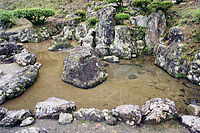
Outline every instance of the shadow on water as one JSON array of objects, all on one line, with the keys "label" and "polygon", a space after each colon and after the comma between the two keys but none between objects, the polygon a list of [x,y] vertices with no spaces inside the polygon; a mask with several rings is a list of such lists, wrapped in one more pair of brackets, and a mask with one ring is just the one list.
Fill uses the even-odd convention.
[{"label": "shadow on water", "polygon": [[[185,108],[189,98],[195,98],[200,101],[199,93],[200,91],[200,87],[190,83],[184,79],[179,80],[174,78],[170,76],[164,71],[157,66],[153,65],[152,60],[150,61],[149,57],[144,57],[142,56],[136,59],[129,60],[121,60],[121,63],[117,64],[109,64],[106,69],[109,75],[106,81],[94,88],[86,90],[75,87],[62,81],[61,77],[62,73],[63,60],[67,55],[70,51],[56,52],[50,52],[47,50],[50,45],[51,47],[51,40],[38,43],[30,43],[24,44],[26,48],[37,56],[37,61],[42,63],[43,65],[40,71],[39,76],[36,82],[29,88],[20,97],[10,100],[3,104],[3,107],[10,109],[17,109],[28,108],[33,111],[36,104],[38,102],[45,100],[49,97],[53,96],[62,98],[67,100],[71,100],[75,102],[78,108],[88,107],[86,108],[92,107],[100,109],[105,109],[103,108],[111,109],[121,104],[136,104],[142,106],[144,102],[150,99],[155,97],[168,98],[176,102],[177,108],[179,112],[184,112]],[[184,85],[187,84],[188,86]]]}]

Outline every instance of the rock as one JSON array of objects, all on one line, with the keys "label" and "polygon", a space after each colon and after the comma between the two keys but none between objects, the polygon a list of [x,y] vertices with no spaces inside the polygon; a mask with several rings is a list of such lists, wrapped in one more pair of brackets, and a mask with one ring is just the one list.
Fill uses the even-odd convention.
[{"label": "rock", "polygon": [[80,20],[79,17],[73,13],[68,15],[65,17],[65,19],[67,23],[70,27],[75,27],[81,22],[81,18]]},{"label": "rock", "polygon": [[72,114],[66,113],[60,113],[58,123],[62,125],[68,124],[72,122],[73,121],[73,117]]},{"label": "rock", "polygon": [[139,78],[135,75],[131,75],[130,74],[129,79],[134,79]]},{"label": "rock", "polygon": [[191,64],[190,65],[189,70],[187,74],[187,78],[192,82],[198,84],[200,87],[200,52],[196,53],[198,54],[195,54],[194,58]]},{"label": "rock", "polygon": [[93,108],[88,108],[90,109],[84,108],[79,109],[77,112],[74,112],[74,117],[78,120],[91,121],[100,122],[104,120],[102,119],[104,119],[101,111],[97,109]]},{"label": "rock", "polygon": [[23,129],[19,131],[15,132],[18,133],[47,133],[46,129],[44,128],[35,127],[31,127],[29,128]]},{"label": "rock", "polygon": [[112,63],[119,63],[119,58],[113,55],[114,56],[106,56],[104,57],[104,61]]},{"label": "rock", "polygon": [[32,54],[28,52],[28,51],[24,49],[21,53],[14,55],[14,58],[15,62],[21,66],[34,65],[36,61],[36,57],[35,54]]},{"label": "rock", "polygon": [[172,27],[169,31],[168,38],[167,36],[167,41],[168,45],[176,43],[180,43],[184,42],[185,38],[184,39],[184,34],[181,28],[180,28],[176,26],[177,27]]},{"label": "rock", "polygon": [[155,64],[159,66],[169,73],[171,75],[177,78],[185,77],[185,73],[187,72],[187,60],[184,59],[184,54],[186,51],[183,44],[172,44],[174,45],[170,45],[165,48],[162,48],[160,51],[157,55],[155,60]]},{"label": "rock", "polygon": [[64,113],[69,112],[73,112],[76,108],[76,106],[74,102],[70,101],[66,101],[66,100],[54,97],[51,97],[49,98],[45,101],[37,103],[36,107],[35,108],[34,113],[35,117],[40,119],[43,118],[55,118],[57,119],[62,111]]},{"label": "rock", "polygon": [[130,17],[131,23],[132,25],[136,25],[135,24],[142,27],[147,27],[147,23],[149,18],[146,16],[140,15],[136,15],[138,16],[133,17],[135,16]]},{"label": "rock", "polygon": [[65,26],[63,30],[60,34],[60,36],[68,40],[74,40],[75,38],[75,29],[72,27],[66,26],[66,28]]},{"label": "rock", "polygon": [[6,94],[6,98],[13,98],[18,96],[22,94],[27,88],[33,84],[36,79],[37,75],[38,75],[39,69],[37,66],[33,65],[28,65],[30,66],[27,66],[18,71],[16,74],[10,76],[12,77],[7,79],[11,79],[9,80],[2,80],[4,81],[0,83],[0,85],[2,89],[5,93]]},{"label": "rock", "polygon": [[113,42],[114,38],[114,33],[115,35],[114,30],[115,29],[114,26],[115,26],[114,21],[114,16],[116,12],[116,9],[110,6],[106,6],[97,11],[98,20],[99,20],[96,26],[96,41],[95,41],[97,46],[99,46],[95,49],[99,49],[100,48],[99,52],[104,52],[100,55],[107,54],[106,49],[103,50],[103,49],[105,46],[109,46]]},{"label": "rock", "polygon": [[200,131],[200,117],[188,115],[184,115],[180,117],[181,122],[187,127],[191,130],[195,132],[193,133],[199,133]]},{"label": "rock", "polygon": [[4,75],[3,74],[3,70],[0,70],[0,76]]},{"label": "rock", "polygon": [[133,41],[133,38],[131,38],[131,35],[128,29],[128,27],[124,26],[115,26],[115,38],[114,43],[110,45],[110,50],[111,54],[112,54],[120,58],[126,59],[130,59],[132,56],[132,54],[136,54],[137,52],[136,47]]},{"label": "rock", "polygon": [[119,120],[126,123],[126,124],[131,125],[139,125],[142,119],[142,116],[140,108],[138,105],[121,105],[117,107],[113,109],[112,108],[112,113],[114,117],[115,117]]},{"label": "rock", "polygon": [[142,107],[142,114],[144,117],[144,121],[148,123],[160,123],[160,122],[172,119],[175,119],[177,116],[177,111],[175,105],[176,104],[172,101],[168,99],[154,98],[144,103],[144,105]]},{"label": "rock", "polygon": [[96,33],[95,29],[91,28],[90,30],[89,28],[88,35],[87,33],[86,37],[80,39],[80,45],[84,47],[88,47],[91,48],[95,47],[95,37]]},{"label": "rock", "polygon": [[28,117],[32,115],[30,111],[31,110],[25,109],[21,109],[23,110],[12,110],[7,112],[4,117],[0,122],[0,126],[15,126]]},{"label": "rock", "polygon": [[137,41],[136,42],[137,48],[137,52],[138,54],[142,54],[144,51],[145,46],[146,46],[144,41],[143,40],[139,40]]},{"label": "rock", "polygon": [[190,103],[186,110],[189,115],[191,115],[200,116],[200,106],[191,104]]},{"label": "rock", "polygon": [[0,106],[0,120],[2,120],[8,111],[7,109]]},{"label": "rock", "polygon": [[155,45],[162,42],[163,41],[166,29],[166,21],[164,13],[161,11],[156,12],[158,13],[152,13],[149,18],[145,35],[145,38],[146,44],[149,50],[151,51],[154,45]]},{"label": "rock", "polygon": [[1,104],[5,101],[6,97],[6,95],[4,91],[2,90],[0,90],[0,104]]},{"label": "rock", "polygon": [[34,123],[34,118],[32,117],[26,117],[28,118],[24,119],[20,125],[22,127],[30,125]]},{"label": "rock", "polygon": [[76,27],[75,32],[75,37],[77,41],[78,39],[78,41],[82,38],[86,37],[87,33],[87,23],[83,22],[84,23],[81,23]]},{"label": "rock", "polygon": [[50,51],[59,51],[69,49],[74,47],[67,41],[65,42],[58,43],[54,45],[53,45],[47,49]]},{"label": "rock", "polygon": [[117,119],[111,115],[107,116],[105,118],[107,124],[110,125],[116,125],[117,123]]},{"label": "rock", "polygon": [[83,88],[90,88],[95,86],[101,83],[106,79],[107,75],[107,74],[103,65],[98,57],[96,57],[92,50],[86,47],[80,47],[82,48],[77,48],[70,52],[70,53],[65,59],[63,65],[63,73],[62,78],[64,82],[70,83],[78,87]]}]

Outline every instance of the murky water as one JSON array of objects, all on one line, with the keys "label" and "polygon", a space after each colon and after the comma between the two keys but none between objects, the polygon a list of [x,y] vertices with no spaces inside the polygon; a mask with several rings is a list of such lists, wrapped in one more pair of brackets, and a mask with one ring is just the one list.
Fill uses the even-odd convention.
[{"label": "murky water", "polygon": [[[182,79],[181,81],[170,76],[164,71],[158,67],[154,65],[150,57],[143,56],[136,59],[131,60],[127,61],[123,60],[118,64],[109,64],[106,68],[109,74],[107,80],[100,85],[94,88],[86,90],[75,87],[62,81],[61,77],[62,73],[62,69],[63,61],[69,52],[70,51],[60,52],[50,52],[46,49],[51,45],[51,41],[45,41],[41,43],[33,43],[25,44],[26,48],[37,56],[37,61],[41,62],[43,66],[40,70],[39,76],[37,80],[32,87],[29,88],[24,94],[17,98],[10,100],[3,104],[3,107],[10,109],[17,109],[28,108],[33,111],[36,104],[38,102],[45,100],[49,97],[53,96],[62,98],[67,100],[71,100],[75,102],[78,108],[87,107],[87,108],[92,107],[100,109],[106,108],[111,109],[119,105],[124,104],[136,104],[142,106],[144,102],[151,98],[158,97],[164,98],[168,98],[175,101],[177,108],[179,112],[184,112],[184,110],[189,98],[197,98],[200,102],[200,87],[196,85],[190,83],[186,80]],[[134,79],[129,79],[129,75],[133,75],[130,77]],[[187,84],[187,88],[184,84]]]}]

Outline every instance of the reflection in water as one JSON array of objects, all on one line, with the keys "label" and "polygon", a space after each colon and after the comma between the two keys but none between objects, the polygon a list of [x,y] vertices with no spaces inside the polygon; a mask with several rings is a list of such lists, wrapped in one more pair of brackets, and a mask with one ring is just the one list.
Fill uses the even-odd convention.
[{"label": "reflection in water", "polygon": [[[128,61],[122,60],[120,64],[111,64],[106,68],[109,74],[107,80],[98,86],[94,88],[86,90],[75,87],[69,84],[63,82],[61,78],[62,72],[62,67],[64,59],[70,51],[60,52],[50,52],[46,49],[51,45],[51,41],[45,41],[41,43],[33,43],[25,44],[26,48],[37,56],[37,61],[41,62],[43,66],[40,71],[39,76],[37,80],[32,87],[31,87],[21,96],[17,98],[7,101],[3,106],[9,109],[17,109],[28,108],[33,110],[37,102],[45,100],[49,97],[53,96],[58,97],[76,102],[78,108],[87,107],[87,108],[92,107],[102,109],[104,108],[111,109],[121,104],[136,104],[142,106],[143,103],[149,99],[155,97],[168,98],[175,101],[179,112],[183,112],[188,99],[193,98],[200,100],[200,97],[198,96],[200,89],[198,86],[192,84],[185,80],[179,80],[172,77],[149,61],[145,61],[148,57],[142,57]],[[190,84],[191,88],[186,87],[183,83]],[[134,77],[133,79],[129,79],[130,75]]]}]

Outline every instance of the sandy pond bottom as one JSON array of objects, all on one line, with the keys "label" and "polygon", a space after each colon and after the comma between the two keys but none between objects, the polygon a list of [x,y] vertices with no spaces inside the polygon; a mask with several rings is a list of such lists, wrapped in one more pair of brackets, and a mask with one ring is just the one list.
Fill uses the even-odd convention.
[{"label": "sandy pond bottom", "polygon": [[[194,97],[200,101],[200,87],[196,85],[190,83],[184,79],[179,80],[174,78],[169,75],[164,71],[158,67],[153,64],[150,57],[144,56],[135,59],[129,60],[121,60],[119,64],[109,64],[106,68],[109,75],[106,81],[94,88],[88,89],[81,89],[73,86],[62,81],[61,74],[62,76],[62,71],[63,61],[69,52],[70,51],[60,52],[51,52],[47,50],[50,45],[51,47],[51,40],[40,43],[30,43],[24,44],[26,48],[37,56],[37,61],[43,64],[43,66],[40,70],[39,76],[36,82],[29,88],[20,97],[10,100],[3,104],[3,107],[10,109],[18,109],[27,108],[33,111],[36,104],[41,101],[45,100],[49,97],[59,97],[68,100],[74,101],[78,108],[89,108],[91,107],[101,109],[111,109],[119,105],[124,104],[134,104],[142,106],[144,102],[152,98],[159,97],[164,98],[168,98],[175,101],[178,111],[182,113],[184,111],[189,99]],[[133,79],[128,79],[131,74]]]}]

